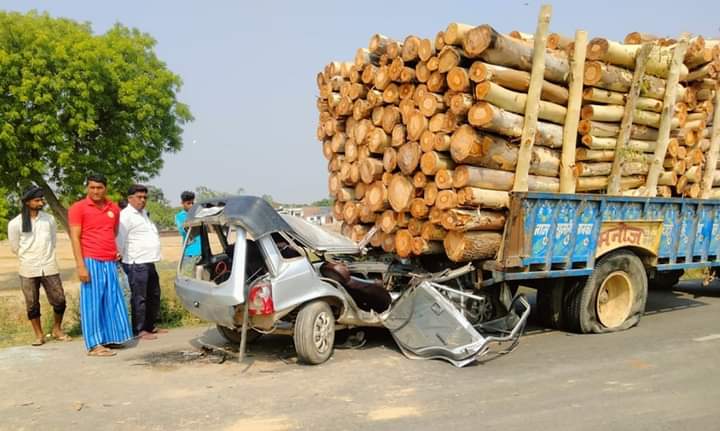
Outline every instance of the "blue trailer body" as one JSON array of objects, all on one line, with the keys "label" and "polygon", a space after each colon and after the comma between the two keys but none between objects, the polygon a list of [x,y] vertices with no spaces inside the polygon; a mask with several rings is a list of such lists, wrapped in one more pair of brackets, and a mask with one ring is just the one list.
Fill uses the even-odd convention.
[{"label": "blue trailer body", "polygon": [[513,193],[502,249],[496,261],[490,266],[493,277],[482,284],[489,285],[504,281],[564,277],[586,276],[592,273],[596,259],[613,248],[628,247],[637,251],[657,272],[720,266],[720,200],[632,197],[580,194],[531,193]]}]

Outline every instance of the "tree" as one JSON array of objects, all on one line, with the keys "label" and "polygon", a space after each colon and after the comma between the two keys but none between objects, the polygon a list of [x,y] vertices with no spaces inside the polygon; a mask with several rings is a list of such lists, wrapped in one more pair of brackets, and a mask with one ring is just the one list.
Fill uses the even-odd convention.
[{"label": "tree", "polygon": [[5,199],[0,199],[0,240],[7,239],[7,226],[9,221],[19,212],[19,208],[15,205],[14,199],[10,199],[8,191],[0,187],[0,195],[6,197]]},{"label": "tree", "polygon": [[162,153],[179,151],[182,146],[182,125],[192,120],[189,108],[176,99],[182,81],[154,53],[155,41],[147,34],[117,24],[104,34],[94,35],[89,25],[34,12],[26,14],[0,12],[0,155],[0,186],[19,191],[32,181],[44,189],[46,200],[61,223],[67,228],[66,204],[83,194],[85,177],[90,173],[98,172],[107,176],[111,190],[124,190],[132,183],[145,181],[158,173],[163,165]]},{"label": "tree", "polygon": [[331,198],[327,198],[311,203],[311,206],[325,207],[329,207],[333,205],[335,200]]},{"label": "tree", "polygon": [[221,191],[215,190],[205,186],[198,186],[195,188],[196,198],[199,201],[208,200],[238,195],[243,195],[245,192],[244,188],[238,188],[236,192],[232,193]]},{"label": "tree", "polygon": [[150,215],[153,222],[161,229],[170,229],[175,227],[175,213],[179,210],[170,206],[169,200],[165,198],[164,193],[159,187],[152,186],[148,186],[148,200],[146,205],[146,209]]}]

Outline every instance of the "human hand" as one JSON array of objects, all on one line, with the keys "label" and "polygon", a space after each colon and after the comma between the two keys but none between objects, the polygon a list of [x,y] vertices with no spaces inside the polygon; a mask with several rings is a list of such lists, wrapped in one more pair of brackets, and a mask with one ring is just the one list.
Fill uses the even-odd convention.
[{"label": "human hand", "polygon": [[88,283],[90,280],[89,272],[87,270],[85,266],[83,266],[77,268],[78,277],[80,281],[84,283]]}]

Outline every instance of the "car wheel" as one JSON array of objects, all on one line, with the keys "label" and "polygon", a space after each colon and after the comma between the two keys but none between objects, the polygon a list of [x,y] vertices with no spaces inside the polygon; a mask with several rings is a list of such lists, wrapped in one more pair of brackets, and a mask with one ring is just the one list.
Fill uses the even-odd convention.
[{"label": "car wheel", "polygon": [[649,287],[652,288],[662,290],[669,290],[676,285],[677,285],[684,272],[683,270],[674,270],[672,271],[656,272],[653,278],[649,279]]},{"label": "car wheel", "polygon": [[335,335],[335,318],[331,308],[325,301],[318,300],[310,303],[304,306],[299,312],[296,320],[293,338],[297,354],[300,361],[307,364],[314,365],[323,363],[329,359],[333,352],[334,339]]},{"label": "car wheel", "polygon": [[632,252],[621,250],[609,254],[600,259],[593,272],[585,284],[580,286],[570,295],[567,306],[567,322],[570,330],[580,333],[600,333],[613,332],[628,329],[638,323],[645,308],[647,297],[648,284],[647,275],[642,261]]},{"label": "car wheel", "polygon": [[[218,332],[230,343],[240,345],[242,337],[240,329],[234,329],[219,325],[217,325]],[[247,329],[247,343],[249,344],[254,342],[258,340],[262,335],[261,333],[256,331],[252,329]]]}]

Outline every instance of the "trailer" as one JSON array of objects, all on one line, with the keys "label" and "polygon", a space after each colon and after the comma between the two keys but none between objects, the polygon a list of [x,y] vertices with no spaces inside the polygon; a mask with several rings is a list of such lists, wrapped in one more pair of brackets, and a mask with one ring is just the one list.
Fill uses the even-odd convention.
[{"label": "trailer", "polygon": [[549,327],[584,333],[601,333],[626,329],[637,324],[645,308],[649,284],[664,288],[675,285],[686,269],[707,269],[708,273],[720,263],[720,201],[676,198],[627,197],[589,194],[524,193],[513,193],[501,249],[496,259],[484,263],[481,288],[502,286],[505,299],[520,285],[537,289],[537,303],[539,318]]}]

